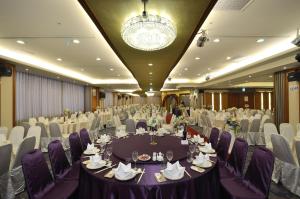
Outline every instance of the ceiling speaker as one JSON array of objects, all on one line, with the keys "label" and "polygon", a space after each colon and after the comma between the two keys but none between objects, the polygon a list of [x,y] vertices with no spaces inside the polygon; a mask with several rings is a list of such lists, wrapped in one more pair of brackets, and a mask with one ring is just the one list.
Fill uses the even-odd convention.
[{"label": "ceiling speaker", "polygon": [[12,68],[3,63],[0,63],[0,76],[11,76],[12,74]]}]

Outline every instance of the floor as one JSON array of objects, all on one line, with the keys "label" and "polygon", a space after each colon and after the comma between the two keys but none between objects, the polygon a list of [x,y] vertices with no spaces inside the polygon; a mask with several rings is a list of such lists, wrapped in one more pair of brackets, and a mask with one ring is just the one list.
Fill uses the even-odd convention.
[{"label": "floor", "polygon": [[[300,199],[300,197],[297,196],[293,194],[286,189],[280,184],[276,184],[272,182],[269,195],[269,199]],[[252,154],[253,150],[254,152],[255,147],[250,147],[247,155],[247,159],[245,169],[246,169],[250,161]],[[24,192],[15,197],[17,198],[15,199],[26,199],[28,198],[26,193]],[[114,129],[107,129],[106,132],[108,134],[112,134],[114,133]],[[196,129],[199,127],[195,127]]]}]

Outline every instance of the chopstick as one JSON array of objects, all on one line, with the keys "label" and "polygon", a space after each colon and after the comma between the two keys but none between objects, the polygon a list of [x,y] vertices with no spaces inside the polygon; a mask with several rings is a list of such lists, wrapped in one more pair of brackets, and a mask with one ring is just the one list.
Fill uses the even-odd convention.
[{"label": "chopstick", "polygon": [[185,170],[185,173],[191,178],[192,178],[190,174]]},{"label": "chopstick", "polygon": [[142,177],[145,172],[145,168],[144,168],[137,182],[137,185],[139,183]]},{"label": "chopstick", "polygon": [[115,164],[113,165],[108,167],[95,172],[93,173],[96,174],[106,170],[111,168],[117,165]]}]

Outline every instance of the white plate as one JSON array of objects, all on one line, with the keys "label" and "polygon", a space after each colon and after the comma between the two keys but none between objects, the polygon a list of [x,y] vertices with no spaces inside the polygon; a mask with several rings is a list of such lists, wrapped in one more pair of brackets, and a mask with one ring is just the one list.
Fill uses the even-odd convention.
[{"label": "white plate", "polygon": [[202,168],[208,168],[212,167],[212,163],[208,161],[206,161],[200,164],[197,164],[197,163],[193,161],[193,163],[194,165],[199,167]]},{"label": "white plate", "polygon": [[84,153],[86,155],[93,155],[99,152],[101,150],[97,149],[93,149],[95,150],[89,151],[85,150]]},{"label": "white plate", "polygon": [[127,181],[132,179],[135,178],[136,174],[137,176],[137,171],[136,173],[133,169],[132,171],[129,176],[128,174],[125,178],[121,177],[116,173],[115,174],[115,178],[118,180],[123,181]]},{"label": "white plate", "polygon": [[179,180],[183,178],[184,177],[184,173],[186,172],[182,172],[182,175],[176,178],[176,177],[169,176],[165,174],[164,169],[162,173],[163,175],[163,176],[169,180]]},{"label": "white plate", "polygon": [[204,147],[200,147],[200,151],[204,153],[211,154],[215,153],[215,150],[213,149],[208,149]]},{"label": "white plate", "polygon": [[96,165],[90,163],[86,165],[87,168],[92,170],[95,169],[99,169],[105,166],[106,164],[107,163],[103,160],[99,161]]}]

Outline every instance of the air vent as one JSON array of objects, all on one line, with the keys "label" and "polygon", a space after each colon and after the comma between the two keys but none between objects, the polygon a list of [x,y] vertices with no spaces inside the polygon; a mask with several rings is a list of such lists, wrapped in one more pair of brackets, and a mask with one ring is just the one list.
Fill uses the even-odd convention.
[{"label": "air vent", "polygon": [[255,0],[218,0],[217,4],[215,5],[214,10],[219,10],[224,11],[228,10],[237,11],[242,10],[248,5],[254,1]]}]

